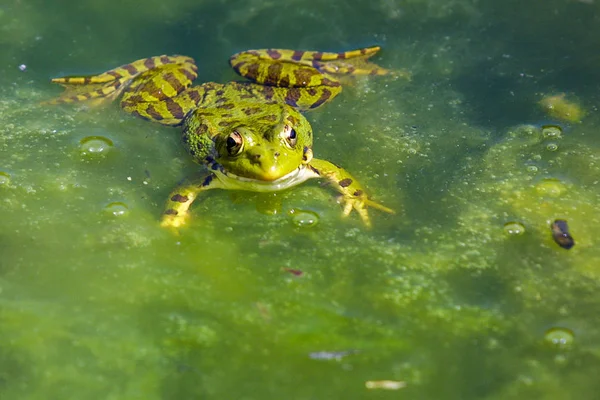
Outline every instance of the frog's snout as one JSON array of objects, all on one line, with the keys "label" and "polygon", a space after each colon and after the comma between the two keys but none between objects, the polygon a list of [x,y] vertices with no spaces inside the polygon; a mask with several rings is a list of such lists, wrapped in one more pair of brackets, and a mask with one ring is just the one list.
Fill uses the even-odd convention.
[{"label": "frog's snout", "polygon": [[270,148],[264,149],[260,146],[257,146],[248,150],[247,155],[250,160],[251,164],[258,164],[262,165],[267,164],[274,163],[280,155],[280,152]]},{"label": "frog's snout", "polygon": [[256,164],[260,163],[261,154],[253,154],[249,156],[249,157],[252,163]]},{"label": "frog's snout", "polygon": [[252,164],[259,169],[264,180],[274,180],[281,177],[281,165],[279,165],[278,160],[280,156],[280,152],[272,148],[265,148],[261,146],[258,146],[250,150],[249,149],[247,156],[251,164]]},{"label": "frog's snout", "polygon": [[[263,155],[259,153],[255,154],[251,154],[250,157],[252,163],[258,164],[262,162],[261,160],[263,160]],[[277,159],[280,155],[281,154],[277,151],[274,151],[272,154],[272,158],[275,159]]]}]

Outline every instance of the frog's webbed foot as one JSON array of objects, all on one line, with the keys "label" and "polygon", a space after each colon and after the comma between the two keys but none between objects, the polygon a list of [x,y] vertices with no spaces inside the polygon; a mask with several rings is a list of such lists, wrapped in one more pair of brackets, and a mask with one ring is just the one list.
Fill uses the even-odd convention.
[{"label": "frog's webbed foot", "polygon": [[313,65],[322,72],[337,75],[387,75],[393,72],[367,60],[382,49],[378,46],[373,47],[338,53],[317,53],[310,55]]},{"label": "frog's webbed foot", "polygon": [[320,72],[334,76],[344,84],[348,84],[352,82],[352,77],[359,76],[380,76],[389,75],[395,77],[404,78],[410,81],[411,77],[410,71],[404,70],[393,70],[384,68],[373,62],[368,60],[382,49],[377,46],[366,48],[339,53],[325,53],[312,55],[312,63]]},{"label": "frog's webbed foot", "polygon": [[327,161],[318,159],[313,159],[310,163],[310,167],[315,174],[315,177],[321,177],[326,178],[331,185],[341,194],[340,201],[343,205],[343,215],[348,217],[354,209],[358,213],[363,222],[368,227],[372,226],[368,212],[369,207],[385,212],[394,214],[393,210],[378,203],[370,199],[359,183],[345,170]]},{"label": "frog's webbed foot", "polygon": [[124,90],[123,81],[110,76],[103,76],[106,74],[102,74],[95,76],[66,77],[52,79],[52,83],[57,83],[64,87],[64,93],[55,98],[42,102],[42,104],[54,105],[56,104],[85,102],[87,106],[96,106],[107,103],[115,99]]},{"label": "frog's webbed foot", "polygon": [[170,229],[175,232],[189,221],[189,209],[191,205],[197,197],[200,192],[211,189],[221,187],[220,181],[212,173],[199,181],[182,185],[178,187],[170,194],[165,206],[165,210],[162,216],[160,225],[161,227]]},{"label": "frog's webbed foot", "polygon": [[164,212],[160,222],[160,227],[171,229],[174,233],[178,233],[177,229],[187,224],[189,220],[189,211],[185,210],[178,211],[173,208],[168,208]]},{"label": "frog's webbed foot", "polygon": [[343,204],[343,214],[346,218],[354,209],[359,215],[364,224],[368,227],[372,226],[368,212],[367,207],[371,207],[390,214],[396,214],[393,210],[378,203],[368,198],[364,193],[358,196],[352,196],[342,195],[340,200]]}]

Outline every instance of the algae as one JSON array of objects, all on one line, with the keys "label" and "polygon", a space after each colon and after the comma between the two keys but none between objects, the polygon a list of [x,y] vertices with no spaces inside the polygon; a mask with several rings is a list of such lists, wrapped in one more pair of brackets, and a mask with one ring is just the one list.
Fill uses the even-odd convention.
[{"label": "algae", "polygon": [[[418,399],[591,398],[600,389],[595,378],[600,369],[598,271],[600,144],[598,140],[597,92],[598,3],[550,1],[539,5],[512,2],[423,0],[340,3],[292,0],[284,9],[270,1],[198,2],[181,0],[171,5],[153,0],[140,10],[138,2],[123,1],[113,7],[90,1],[49,6],[36,0],[1,6],[0,197],[0,397],[10,399],[344,398],[355,399],[395,394],[370,392],[364,382],[389,380],[407,382],[396,394]],[[251,194],[211,191],[193,206],[193,223],[175,236],[157,226],[163,202],[176,182],[199,172],[179,144],[178,129],[156,126],[123,114],[116,105],[97,109],[40,106],[39,102],[56,94],[47,79],[60,74],[97,72],[146,55],[185,53],[199,60],[201,80],[236,79],[225,63],[229,55],[252,46],[341,50],[377,43],[383,46],[379,64],[411,73],[412,79],[362,79],[349,86],[331,105],[307,115],[315,130],[315,155],[343,165],[364,184],[376,200],[397,210],[395,217],[372,212],[374,229],[366,230],[355,215],[345,220],[331,190],[313,181],[267,199]],[[542,93],[574,93],[586,106],[587,116],[574,125],[544,114],[537,104]],[[569,251],[552,241],[551,221],[566,219],[576,243]],[[298,212],[310,219],[317,223],[298,223]],[[310,357],[314,354],[345,354],[339,357]]]}]

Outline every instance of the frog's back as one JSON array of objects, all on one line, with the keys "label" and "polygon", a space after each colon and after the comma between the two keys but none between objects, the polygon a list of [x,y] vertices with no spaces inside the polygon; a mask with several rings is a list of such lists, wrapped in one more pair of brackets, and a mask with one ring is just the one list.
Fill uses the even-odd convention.
[{"label": "frog's back", "polygon": [[243,103],[262,104],[273,104],[281,101],[273,87],[265,86],[249,82],[230,82],[222,84],[212,82],[208,82],[198,86],[203,89],[204,95],[202,101],[199,105],[200,108],[211,108],[215,107],[224,109],[233,107],[223,105],[230,104],[238,105]]},{"label": "frog's back", "polygon": [[[191,120],[202,121],[211,131],[211,137],[219,133],[222,129],[243,123],[249,125],[271,125],[282,122],[283,117],[295,119],[300,118],[297,111],[286,103],[279,92],[275,88],[247,82],[232,82],[221,84],[209,82],[202,85],[204,94],[202,102],[187,117],[188,126]],[[293,125],[297,121],[291,121]]]}]

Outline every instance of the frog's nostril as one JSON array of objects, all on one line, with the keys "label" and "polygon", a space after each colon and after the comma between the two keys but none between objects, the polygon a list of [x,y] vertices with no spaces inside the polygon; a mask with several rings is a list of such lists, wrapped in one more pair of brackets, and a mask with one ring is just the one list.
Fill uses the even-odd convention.
[{"label": "frog's nostril", "polygon": [[280,156],[280,152],[275,152],[274,155],[274,157],[279,157]]}]

